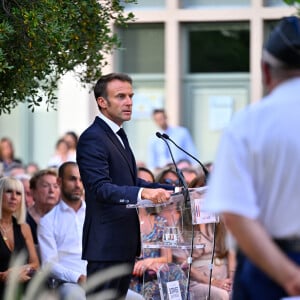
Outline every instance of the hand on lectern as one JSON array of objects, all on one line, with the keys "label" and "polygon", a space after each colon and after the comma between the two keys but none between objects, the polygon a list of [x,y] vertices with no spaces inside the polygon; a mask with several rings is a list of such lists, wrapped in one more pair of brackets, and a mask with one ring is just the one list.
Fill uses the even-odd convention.
[{"label": "hand on lectern", "polygon": [[168,201],[170,199],[171,195],[172,192],[164,189],[159,188],[157,189],[143,188],[141,195],[142,200],[145,199],[149,200],[156,204],[164,203]]}]

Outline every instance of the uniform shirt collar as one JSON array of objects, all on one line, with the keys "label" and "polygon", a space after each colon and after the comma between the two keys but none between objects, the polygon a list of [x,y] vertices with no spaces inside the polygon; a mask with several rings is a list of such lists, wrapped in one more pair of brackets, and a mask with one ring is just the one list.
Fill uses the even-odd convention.
[{"label": "uniform shirt collar", "polygon": [[[61,199],[59,203],[60,206],[62,210],[71,210],[69,209],[73,210],[73,208],[72,208]],[[81,206],[79,210],[85,209],[86,205],[84,200],[81,201]]]}]

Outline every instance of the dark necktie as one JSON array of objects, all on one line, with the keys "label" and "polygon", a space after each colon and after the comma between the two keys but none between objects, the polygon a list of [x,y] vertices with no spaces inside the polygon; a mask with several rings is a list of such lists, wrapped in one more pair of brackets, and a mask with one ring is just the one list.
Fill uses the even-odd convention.
[{"label": "dark necktie", "polygon": [[136,165],[135,160],[128,141],[127,136],[123,128],[120,128],[117,133],[121,138],[124,146],[125,148],[125,152],[128,159],[128,163],[129,161],[131,166],[135,179],[136,177]]},{"label": "dark necktie", "polygon": [[120,128],[117,132],[117,133],[121,138],[125,148],[126,152],[128,156],[128,158],[132,159],[131,158],[131,152],[129,144],[126,133],[125,132],[123,128]]}]

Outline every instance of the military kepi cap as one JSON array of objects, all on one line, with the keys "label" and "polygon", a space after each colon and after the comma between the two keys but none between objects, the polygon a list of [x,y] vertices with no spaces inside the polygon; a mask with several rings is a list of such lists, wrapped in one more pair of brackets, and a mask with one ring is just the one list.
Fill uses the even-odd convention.
[{"label": "military kepi cap", "polygon": [[293,16],[283,18],[270,34],[269,38],[266,43],[264,48],[271,54],[278,59],[288,65],[296,68],[300,67],[300,18]]}]

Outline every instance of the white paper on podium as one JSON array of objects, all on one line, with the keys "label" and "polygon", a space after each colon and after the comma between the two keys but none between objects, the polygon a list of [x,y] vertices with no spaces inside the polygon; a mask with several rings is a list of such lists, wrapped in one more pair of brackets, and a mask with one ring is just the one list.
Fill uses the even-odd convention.
[{"label": "white paper on podium", "polygon": [[219,222],[219,218],[216,214],[202,210],[203,200],[204,202],[204,196],[207,189],[206,187],[202,187],[200,188],[196,188],[191,190],[190,193],[191,203],[192,223],[194,224],[198,224],[215,223]]},{"label": "white paper on podium", "polygon": [[168,299],[173,300],[182,300],[180,289],[179,282],[177,281],[166,282],[167,287]]}]

